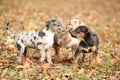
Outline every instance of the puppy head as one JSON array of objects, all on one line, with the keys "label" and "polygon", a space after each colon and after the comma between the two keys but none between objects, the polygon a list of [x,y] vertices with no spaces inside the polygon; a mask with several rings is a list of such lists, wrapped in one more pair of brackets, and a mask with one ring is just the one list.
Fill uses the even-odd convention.
[{"label": "puppy head", "polygon": [[90,31],[90,29],[86,26],[79,26],[73,31],[77,34],[79,34],[81,32],[85,34],[89,33]]},{"label": "puppy head", "polygon": [[80,20],[77,18],[73,18],[73,19],[69,21],[68,27],[73,29],[73,30],[77,28],[78,26],[83,25],[85,24]]},{"label": "puppy head", "polygon": [[52,18],[46,21],[46,25],[47,29],[52,29],[50,30],[56,31],[63,30],[64,26],[62,23],[62,21],[61,23],[58,19]]},{"label": "puppy head", "polygon": [[83,38],[86,34],[90,33],[90,29],[86,26],[78,26],[75,30],[71,32],[73,36],[77,37],[78,38]]}]

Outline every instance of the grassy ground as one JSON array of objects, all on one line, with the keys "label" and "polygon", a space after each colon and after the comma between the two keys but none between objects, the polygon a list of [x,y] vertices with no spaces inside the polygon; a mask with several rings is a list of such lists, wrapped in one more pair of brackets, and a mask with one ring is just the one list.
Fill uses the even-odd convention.
[{"label": "grassy ground", "polygon": [[[51,80],[49,79],[58,80],[120,80],[120,1],[118,0],[65,0],[35,0],[0,0],[0,74],[1,80]],[[35,51],[31,49],[29,49],[28,59],[30,59],[29,64],[21,65],[17,63],[14,59],[16,55],[16,48],[11,44],[12,40],[8,37],[4,29],[5,22],[10,18],[11,18],[15,21],[11,24],[10,28],[12,32],[17,33],[23,31],[35,29],[36,30],[41,30],[44,26],[44,22],[48,19],[53,17],[58,18],[62,20],[64,24],[67,24],[69,20],[73,17],[77,17],[76,16],[80,19],[84,21],[89,27],[99,35],[100,41],[99,52],[99,56],[98,60],[100,63],[100,65],[94,67],[90,67],[85,64],[89,63],[87,61],[82,64],[80,62],[80,68],[75,68],[70,62],[58,63],[59,69],[58,67],[54,68],[49,68],[47,64],[40,65],[36,58],[30,56]]]}]

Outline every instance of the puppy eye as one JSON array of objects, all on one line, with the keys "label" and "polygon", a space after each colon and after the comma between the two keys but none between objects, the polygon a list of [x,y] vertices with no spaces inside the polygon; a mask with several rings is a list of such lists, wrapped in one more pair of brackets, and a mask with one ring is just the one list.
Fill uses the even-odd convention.
[{"label": "puppy eye", "polygon": [[57,24],[58,27],[62,26],[60,25],[62,24]]},{"label": "puppy eye", "polygon": [[76,33],[80,33],[80,30],[78,29],[75,30]]},{"label": "puppy eye", "polygon": [[51,21],[53,22],[57,21],[55,20],[55,19]]},{"label": "puppy eye", "polygon": [[73,21],[76,23],[78,21]]},{"label": "puppy eye", "polygon": [[61,26],[59,24],[56,26]]}]

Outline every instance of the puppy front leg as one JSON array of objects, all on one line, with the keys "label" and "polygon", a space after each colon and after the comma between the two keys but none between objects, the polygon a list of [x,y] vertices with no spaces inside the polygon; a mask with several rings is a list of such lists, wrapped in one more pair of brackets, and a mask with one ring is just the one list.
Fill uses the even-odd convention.
[{"label": "puppy front leg", "polygon": [[83,53],[82,60],[82,62],[85,62],[86,53]]},{"label": "puppy front leg", "polygon": [[78,66],[78,62],[80,51],[77,47],[77,50],[75,51],[74,60],[74,64],[77,68]]},{"label": "puppy front leg", "polygon": [[40,50],[41,55],[40,62],[42,63],[45,59],[46,55],[45,50]]},{"label": "puppy front leg", "polygon": [[46,52],[47,56],[47,60],[50,65],[53,64],[51,60],[51,53],[50,49],[47,49]]},{"label": "puppy front leg", "polygon": [[60,47],[56,44],[54,42],[53,48],[54,46],[55,52],[55,56],[59,56],[60,52]]},{"label": "puppy front leg", "polygon": [[61,51],[62,49],[62,58],[65,59],[68,57],[67,49],[64,47],[62,47]]},{"label": "puppy front leg", "polygon": [[97,58],[98,52],[96,49],[93,53],[92,59],[89,64],[91,67],[94,63],[94,62],[98,64]]},{"label": "puppy front leg", "polygon": [[72,52],[73,56],[74,56],[77,49],[77,45],[73,45],[72,48]]},{"label": "puppy front leg", "polygon": [[17,41],[16,45],[18,53],[17,54],[17,62],[20,63],[25,63],[26,61],[26,54],[27,52],[24,45],[22,43],[18,42]]}]

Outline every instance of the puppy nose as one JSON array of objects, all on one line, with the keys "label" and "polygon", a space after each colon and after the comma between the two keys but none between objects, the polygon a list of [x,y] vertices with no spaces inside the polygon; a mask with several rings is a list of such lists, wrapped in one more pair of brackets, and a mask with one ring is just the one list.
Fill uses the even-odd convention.
[{"label": "puppy nose", "polygon": [[71,23],[70,21],[68,25],[71,25]]}]

